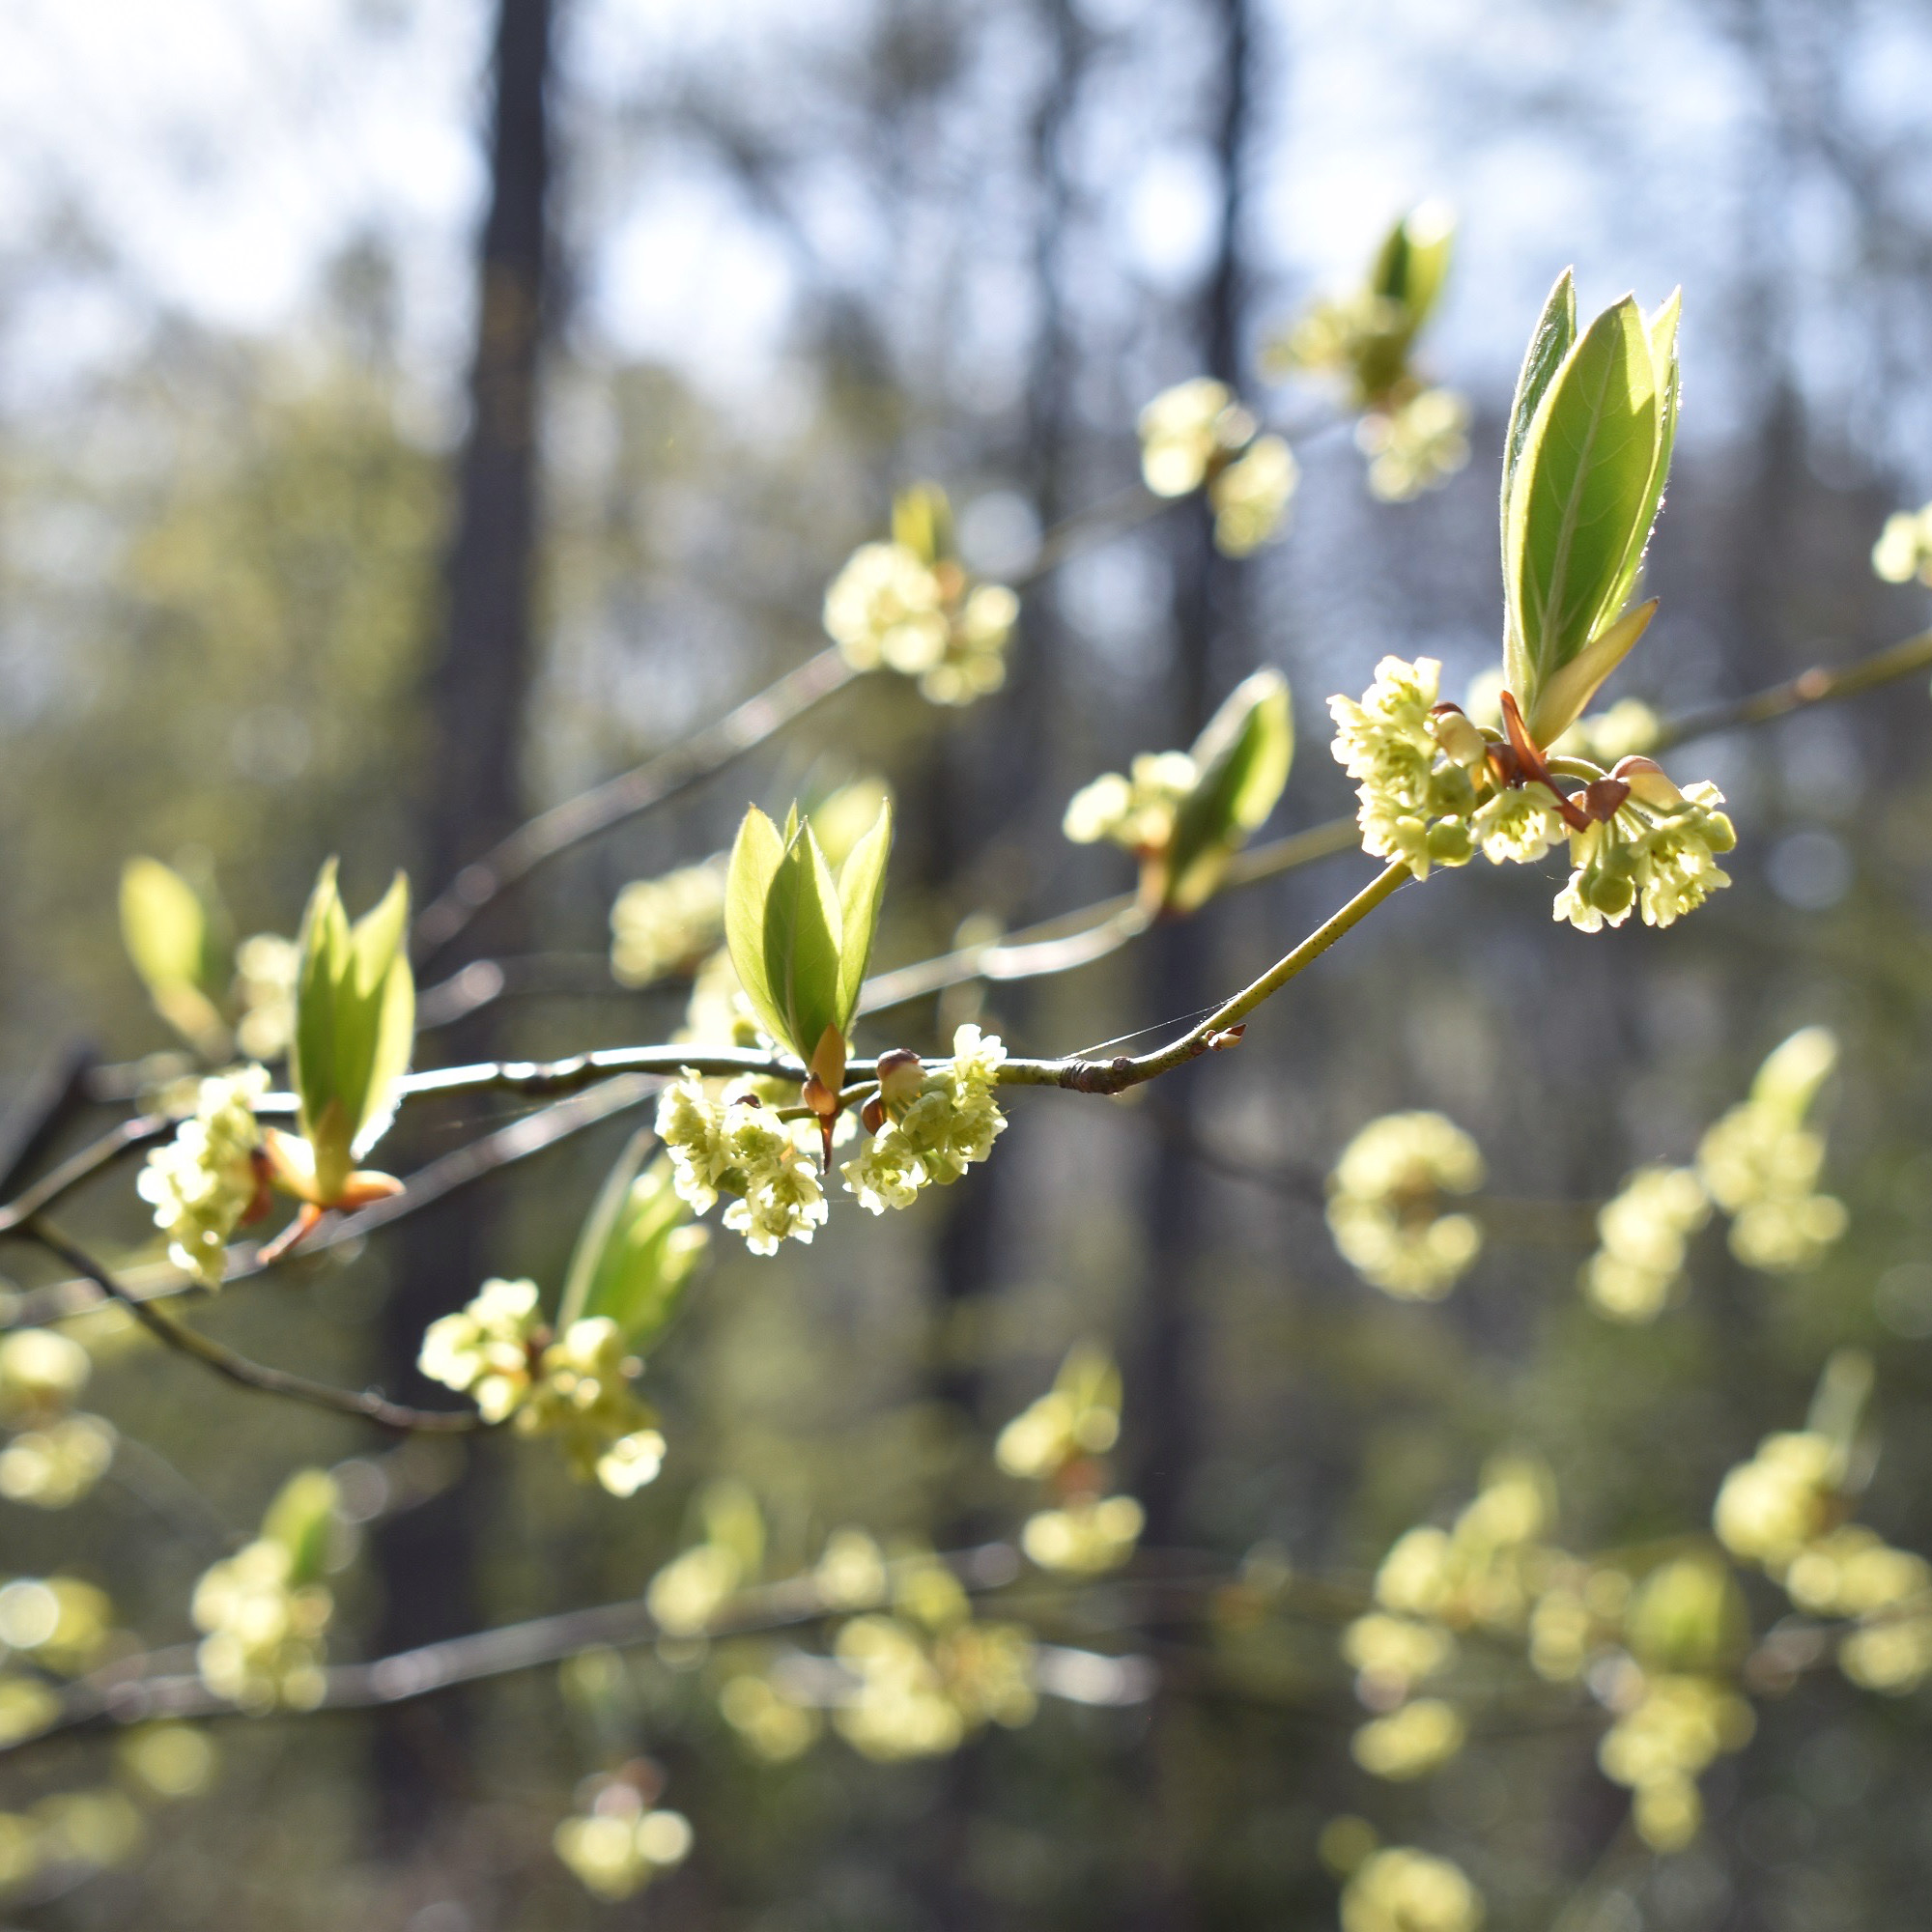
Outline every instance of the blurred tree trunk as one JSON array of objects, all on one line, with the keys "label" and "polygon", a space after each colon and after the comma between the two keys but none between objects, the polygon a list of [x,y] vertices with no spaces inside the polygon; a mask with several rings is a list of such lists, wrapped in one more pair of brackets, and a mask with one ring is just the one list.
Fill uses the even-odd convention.
[{"label": "blurred tree trunk", "polygon": [[[1194,1077],[1184,1074],[1153,1092],[1155,1173],[1149,1196],[1149,1264],[1137,1348],[1128,1365],[1128,1425],[1142,1445],[1135,1476],[1147,1513],[1146,1540],[1151,1548],[1173,1548],[1188,1541],[1188,1492],[1200,1458],[1204,1403],[1198,1383],[1201,1316],[1194,1294],[1206,1227],[1198,1205],[1202,1172],[1186,1154],[1194,1124]],[[1212,137],[1221,183],[1217,246],[1196,327],[1207,372],[1236,389],[1240,383],[1242,164],[1250,113],[1251,0],[1209,0],[1222,39]],[[1174,658],[1165,746],[1188,745],[1206,722],[1221,685],[1232,678],[1237,633],[1238,572],[1214,549],[1206,502],[1194,502],[1174,523]],[[1187,1733],[1200,1717],[1181,1702],[1163,1696],[1155,1708],[1151,1757],[1149,1861],[1142,1922],[1165,1932],[1198,1923],[1200,1908],[1191,1884],[1194,1799]],[[1220,993],[1205,926],[1197,922],[1162,926],[1151,934],[1145,952],[1150,1012],[1171,1023],[1198,1011]]]},{"label": "blurred tree trunk", "polygon": [[[549,132],[547,122],[553,26],[553,0],[499,0],[493,53],[492,192],[478,263],[476,333],[469,385],[469,418],[459,463],[455,526],[445,567],[445,629],[427,690],[432,739],[420,810],[420,842],[428,882],[439,890],[524,816],[518,767],[533,652],[532,598],[537,526],[537,387],[547,325]],[[380,1530],[375,1538],[384,1590],[380,1648],[400,1651],[477,1625],[476,1555],[481,1504],[475,1468],[453,1488]],[[409,1220],[399,1239],[399,1280],[385,1311],[384,1367],[390,1387],[420,1387],[414,1358],[426,1323],[473,1295],[484,1270],[490,1231],[479,1200],[470,1197]],[[376,1736],[385,1834],[398,1849],[419,1836],[465,1781],[461,1705],[447,1701],[383,1720]],[[489,1057],[495,1044],[494,1015],[482,1015],[443,1037],[440,1047],[454,1060]],[[493,944],[504,945],[511,925],[497,908],[490,926]]]}]

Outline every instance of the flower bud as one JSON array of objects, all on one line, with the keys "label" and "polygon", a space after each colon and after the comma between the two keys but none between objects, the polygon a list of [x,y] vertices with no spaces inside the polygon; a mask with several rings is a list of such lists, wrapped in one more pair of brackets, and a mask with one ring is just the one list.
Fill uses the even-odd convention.
[{"label": "flower bud", "polygon": [[1637,802],[1654,810],[1671,810],[1683,804],[1683,794],[1654,759],[1639,755],[1630,755],[1619,760],[1610,774],[1611,778],[1625,782]]},{"label": "flower bud", "polygon": [[1451,760],[1472,772],[1481,768],[1487,760],[1490,746],[1481,731],[1458,706],[1445,702],[1433,708],[1432,728],[1438,744]]},{"label": "flower bud", "polygon": [[912,1105],[923,1090],[924,1072],[919,1056],[907,1049],[893,1049],[880,1056],[876,1065],[880,1101],[888,1114],[896,1117]]}]

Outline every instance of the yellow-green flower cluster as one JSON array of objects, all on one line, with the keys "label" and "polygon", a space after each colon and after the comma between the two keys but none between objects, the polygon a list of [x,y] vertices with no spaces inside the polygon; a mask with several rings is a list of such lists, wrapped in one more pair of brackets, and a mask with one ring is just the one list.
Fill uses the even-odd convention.
[{"label": "yellow-green flower cluster", "polygon": [[1343,1890],[1340,1910],[1343,1932],[1477,1932],[1484,1920],[1484,1900],[1460,1868],[1450,1861],[1408,1847],[1390,1847],[1373,1852],[1351,1873]]},{"label": "yellow-green flower cluster", "polygon": [[1775,1049],[1758,1071],[1747,1099],[1722,1117],[1705,1135],[1698,1149],[1698,1174],[1711,1196],[1733,1219],[1729,1239],[1733,1253],[1748,1266],[1781,1273],[1814,1265],[1844,1231],[1848,1217],[1840,1201],[1815,1191],[1824,1157],[1823,1137],[1803,1125],[1809,1107],[1836,1061],[1836,1040],[1828,1029],[1805,1028]]},{"label": "yellow-green flower cluster", "polygon": [[1508,1634],[1521,1629],[1550,1558],[1541,1541],[1554,1513],[1550,1478],[1541,1465],[1520,1457],[1505,1455],[1485,1469],[1481,1490],[1448,1530],[1423,1525],[1406,1532],[1391,1548],[1378,1571],[1373,1588],[1378,1606],[1386,1613],[1455,1631],[1476,1629]]},{"label": "yellow-green flower cluster", "polygon": [[200,1675],[210,1690],[250,1712],[316,1708],[325,1696],[325,1634],[333,1612],[332,1595],[325,1584],[294,1581],[296,1562],[288,1544],[267,1535],[208,1569],[198,1582],[191,1603],[192,1621],[206,1634],[196,1653]]},{"label": "yellow-green flower cluster", "polygon": [[854,669],[885,668],[918,679],[923,695],[934,702],[962,705],[1000,688],[1005,679],[1005,653],[1019,613],[1019,599],[1008,585],[990,582],[969,585],[964,571],[949,558],[928,563],[914,548],[899,542],[873,542],[856,551],[828,588],[823,612],[824,627]]},{"label": "yellow-green flower cluster", "polygon": [[823,1732],[823,1720],[816,1707],[799,1702],[771,1680],[753,1671],[741,1671],[725,1681],[719,1693],[720,1712],[754,1756],[770,1765],[790,1762],[810,1748]]},{"label": "yellow-green flower cluster", "polygon": [[947,1753],[989,1721],[1015,1728],[1030,1722],[1037,1709],[1032,1641],[1017,1626],[974,1621],[964,1590],[946,1567],[930,1558],[899,1560],[893,1577],[894,1613],[859,1615],[841,1627],[833,1654],[854,1682],[834,1712],[833,1723],[866,1756],[887,1761]]},{"label": "yellow-green flower cluster", "polygon": [[1932,585],[1932,502],[1917,511],[1900,511],[1889,516],[1871,553],[1872,569],[1882,581],[1903,584],[1916,579]]},{"label": "yellow-green flower cluster", "polygon": [[1245,451],[1214,475],[1208,486],[1208,501],[1214,515],[1214,542],[1222,554],[1234,558],[1245,557],[1282,535],[1291,502],[1299,484],[1299,467],[1289,443],[1277,434],[1257,435]]},{"label": "yellow-green flower cluster", "polygon": [[1865,1526],[1845,1522],[1848,1452],[1843,1442],[1816,1428],[1767,1436],[1750,1461],[1730,1470],[1719,1491],[1713,1518],[1719,1538],[1734,1554],[1762,1568],[1783,1586],[1797,1607],[1814,1616],[1850,1619],[1857,1625],[1839,1640],[1838,1661],[1847,1677],[1863,1688],[1898,1694],[1911,1692],[1932,1676],[1932,1566],[1917,1554],[1892,1548]]},{"label": "yellow-green flower cluster", "polygon": [[687,1819],[675,1810],[649,1808],[636,1785],[620,1776],[603,1780],[584,1811],[560,1821],[552,1840],[558,1859],[592,1894],[612,1903],[634,1896],[660,1874],[682,1863],[691,1850],[694,1834]]},{"label": "yellow-green flower cluster", "polygon": [[1714,1509],[1714,1525],[1720,1541],[1735,1554],[1779,1578],[1804,1548],[1827,1532],[1842,1514],[1840,1492],[1845,1474],[1845,1453],[1842,1445],[1821,1431],[1777,1433],[1763,1439],[1751,1460],[1731,1469],[1722,1483]]},{"label": "yellow-green flower cluster", "polygon": [[270,1090],[269,1074],[261,1065],[251,1065],[201,1081],[193,1117],[182,1122],[172,1142],[151,1152],[136,1184],[141,1197],[153,1206],[155,1224],[168,1235],[170,1259],[207,1287],[218,1287],[224,1275],[226,1240],[254,1199],[259,1187],[255,1156],[263,1142],[253,1104]]},{"label": "yellow-green flower cluster", "polygon": [[68,1507],[89,1492],[112,1463],[117,1438],[112,1426],[99,1416],[71,1412],[91,1373],[91,1359],[82,1345],[55,1330],[30,1328],[14,1331],[0,1341],[0,1426],[14,1432],[0,1455],[0,1495],[11,1501],[50,1509]]},{"label": "yellow-green flower cluster", "polygon": [[688,1075],[667,1087],[661,1100],[655,1128],[674,1165],[676,1193],[699,1214],[710,1209],[721,1193],[736,1196],[723,1217],[725,1228],[742,1234],[752,1253],[770,1257],[787,1237],[809,1245],[830,1213],[821,1179],[808,1147],[810,1122],[784,1123],[744,1084],[733,1085],[715,1099],[696,1077]]},{"label": "yellow-green flower cluster", "polygon": [[1356,428],[1357,446],[1369,460],[1368,481],[1372,494],[1384,502],[1404,502],[1442,483],[1467,464],[1470,411],[1466,398],[1449,387],[1432,386],[1403,397],[1392,408],[1364,413]]},{"label": "yellow-green flower cluster", "polygon": [[1213,516],[1216,547],[1231,557],[1246,556],[1280,534],[1299,478],[1299,468],[1287,441],[1279,436],[1259,434],[1257,422],[1225,384],[1203,376],[1165,389],[1142,410],[1138,422],[1144,481],[1151,494],[1172,499],[1206,487]]},{"label": "yellow-green flower cluster", "polygon": [[1459,1653],[1455,1632],[1477,1628],[1503,1634],[1520,1632],[1555,1555],[1537,1543],[1551,1516],[1550,1481],[1538,1464],[1502,1457],[1486,1471],[1483,1488],[1448,1532],[1429,1525],[1408,1531],[1391,1548],[1375,1578],[1376,1608],[1352,1621],[1342,1636],[1342,1654],[1356,1671],[1356,1693],[1375,1716],[1357,1730],[1350,1746],[1357,1762],[1374,1776],[1397,1781],[1427,1775],[1460,1751],[1467,1734],[1461,1712],[1441,1696],[1415,1696],[1417,1689],[1449,1668]]},{"label": "yellow-green flower cluster", "polygon": [[1571,833],[1572,876],[1555,901],[1553,916],[1589,934],[1623,923],[1634,906],[1646,924],[1662,928],[1704,903],[1710,894],[1732,883],[1716,860],[1735,847],[1735,829],[1721,808],[1723,796],[1713,783],[1699,782],[1680,791],[1660,774],[1650,774],[1612,817]]},{"label": "yellow-green flower cluster", "polygon": [[14,1435],[0,1455],[0,1497],[46,1509],[67,1508],[87,1494],[111,1466],[117,1443],[116,1431],[104,1418],[87,1413],[77,1413],[47,1421]]},{"label": "yellow-green flower cluster", "polygon": [[1416,1112],[1382,1117],[1367,1124],[1345,1149],[1328,1180],[1327,1223],[1343,1256],[1369,1283],[1403,1298],[1435,1299],[1446,1293],[1476,1259],[1483,1239],[1477,1223],[1468,1215],[1442,1211],[1443,1196],[1470,1193],[1482,1184],[1486,1169],[1473,1139],[1439,1113]]},{"label": "yellow-green flower cluster", "polygon": [[286,1054],[293,1035],[299,949],[295,940],[265,932],[245,939],[236,949],[234,993],[241,1011],[235,1037],[240,1051],[251,1061],[274,1061]]},{"label": "yellow-green flower cluster", "polygon": [[1255,440],[1258,426],[1252,414],[1240,405],[1228,385],[1212,378],[1199,377],[1169,386],[1142,408],[1138,421],[1144,483],[1153,495],[1170,498],[1187,495],[1199,488]]},{"label": "yellow-green flower cluster", "polygon": [[1008,1124],[995,1097],[1006,1051],[1000,1038],[968,1022],[955,1030],[952,1062],[929,1068],[916,1090],[881,1095],[887,1118],[858,1155],[840,1166],[845,1188],[873,1214],[909,1206],[924,1185],[948,1185],[961,1178],[970,1164],[988,1159],[994,1141]]},{"label": "yellow-green flower cluster", "polygon": [[514,1416],[513,1426],[521,1435],[555,1435],[573,1474],[582,1481],[596,1480],[609,1493],[626,1498],[657,1477],[666,1446],[653,1410],[636,1395],[632,1384],[640,1365],[628,1355],[621,1331],[609,1317],[590,1317],[573,1322],[543,1350],[533,1386]]},{"label": "yellow-green flower cluster", "polygon": [[1136,755],[1127,774],[1104,773],[1076,793],[1067,806],[1063,822],[1064,835],[1074,843],[1091,843],[1105,839],[1140,856],[1164,852],[1171,842],[1178,806],[1195,787],[1200,776],[1194,760],[1185,751]]},{"label": "yellow-green flower cluster", "polygon": [[550,1338],[541,1314],[539,1291],[532,1281],[491,1279],[465,1309],[433,1322],[425,1333],[417,1366],[425,1376],[471,1398],[487,1422],[510,1421],[520,1435],[555,1435],[574,1475],[583,1481],[595,1480],[613,1495],[629,1496],[657,1476],[666,1447],[653,1411],[633,1391],[639,1364],[627,1354],[621,1332],[611,1319],[597,1316],[573,1322],[559,1337]]},{"label": "yellow-green flower cluster", "polygon": [[707,861],[648,880],[634,881],[620,889],[611,913],[612,976],[624,986],[642,988],[673,972],[694,967],[719,947],[724,920],[724,869],[721,862]]},{"label": "yellow-green flower cluster", "polygon": [[147,1824],[137,1806],[121,1790],[105,1787],[56,1793],[42,1799],[23,1812],[0,1812],[0,1892],[14,1891],[46,1873],[63,1889],[87,1872],[125,1864],[137,1853],[146,1837]]},{"label": "yellow-green flower cluster", "polygon": [[0,1425],[14,1429],[55,1419],[70,1410],[90,1378],[92,1361],[85,1348],[69,1336],[53,1329],[26,1328],[12,1331],[0,1340]]},{"label": "yellow-green flower cluster", "polygon": [[1681,1850],[1694,1838],[1702,1824],[1703,1806],[1695,1779],[1719,1754],[1739,1750],[1749,1741],[1756,1724],[1749,1703],[1721,1683],[1703,1674],[1648,1672],[1632,1665],[1621,1673],[1612,1698],[1617,1718],[1599,1744],[1598,1758],[1605,1776],[1633,1791],[1632,1820],[1638,1834],[1653,1850],[1663,1853]]},{"label": "yellow-green flower cluster", "polygon": [[24,1659],[40,1668],[63,1676],[76,1676],[98,1661],[111,1632],[112,1605],[103,1591],[79,1579],[58,1575],[46,1577],[16,1577],[0,1588],[0,1656]]},{"label": "yellow-green flower cluster", "polygon": [[1648,1322],[1662,1311],[1681,1281],[1689,1238],[1704,1226],[1710,1215],[1710,1201],[1694,1170],[1652,1164],[1636,1170],[1596,1217],[1601,1246],[1583,1266],[1580,1279],[1584,1293],[1601,1314],[1627,1322]]},{"label": "yellow-green flower cluster", "polygon": [[1022,1527],[1021,1544],[1026,1556],[1040,1569],[1063,1575],[1095,1576],[1118,1568],[1132,1556],[1145,1524],[1144,1508],[1134,1496],[1123,1494],[1110,1496],[1075,1495],[1063,1506],[1035,1513]]},{"label": "yellow-green flower cluster", "polygon": [[1025,1480],[1052,1481],[1079,1460],[1105,1455],[1119,1439],[1122,1386],[1119,1371],[1108,1352],[1094,1343],[1080,1343],[1068,1351],[1052,1388],[1006,1425],[995,1442],[995,1460],[1006,1473]]},{"label": "yellow-green flower cluster", "polygon": [[[1452,729],[1431,715],[1438,697],[1440,663],[1428,657],[1409,662],[1389,656],[1378,664],[1375,680],[1359,703],[1341,695],[1330,696],[1329,707],[1337,727],[1331,752],[1357,782],[1363,848],[1373,856],[1406,862],[1418,878],[1426,878],[1432,865],[1467,865],[1477,848],[1470,822],[1478,802],[1473,774],[1486,754],[1485,740],[1471,726],[1463,739],[1451,737],[1459,756],[1450,755],[1442,734]],[[1515,847],[1525,844],[1524,828],[1513,821],[1493,834]]]},{"label": "yellow-green flower cluster", "polygon": [[471,1398],[484,1420],[494,1425],[507,1419],[524,1402],[531,1389],[543,1321],[538,1288],[533,1281],[492,1278],[463,1310],[438,1319],[425,1331],[416,1365],[425,1377]]}]

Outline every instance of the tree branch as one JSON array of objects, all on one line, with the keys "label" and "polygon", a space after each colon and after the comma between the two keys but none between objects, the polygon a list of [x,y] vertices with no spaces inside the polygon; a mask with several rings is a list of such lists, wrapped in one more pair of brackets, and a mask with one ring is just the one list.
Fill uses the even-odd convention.
[{"label": "tree branch", "polygon": [[128,1293],[110,1272],[43,1220],[29,1221],[21,1232],[43,1246],[125,1308],[161,1344],[192,1358],[236,1385],[357,1417],[397,1433],[470,1433],[486,1426],[474,1411],[428,1411],[394,1403],[375,1393],[344,1390],[257,1363],[207,1336],[180,1324],[145,1301]]}]

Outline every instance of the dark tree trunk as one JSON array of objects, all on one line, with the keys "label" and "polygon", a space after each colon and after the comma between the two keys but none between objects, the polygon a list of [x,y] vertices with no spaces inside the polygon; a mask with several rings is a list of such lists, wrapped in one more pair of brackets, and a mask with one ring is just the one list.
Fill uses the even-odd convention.
[{"label": "dark tree trunk", "polygon": [[[426,694],[433,735],[420,811],[420,841],[427,879],[438,889],[520,822],[519,756],[533,651],[532,601],[537,524],[537,390],[546,328],[552,0],[499,0],[493,62],[492,199],[481,242],[469,419],[459,464],[456,522],[446,564],[446,623]],[[461,1482],[376,1535],[384,1594],[379,1648],[395,1652],[476,1626],[475,1554],[482,1501],[474,1467]],[[384,1366],[389,1386],[421,1388],[412,1365],[426,1323],[473,1295],[486,1266],[489,1231],[480,1203],[469,1197],[408,1221],[398,1244],[399,1278],[384,1316]],[[466,1714],[459,1700],[383,1721],[376,1736],[384,1834],[395,1853],[420,1842],[464,1792]],[[487,1058],[493,1050],[493,1016],[482,1015],[439,1042],[455,1059]],[[492,942],[502,945],[509,926],[499,910],[491,921]]]}]

